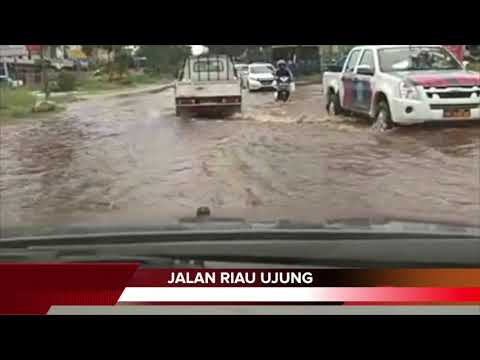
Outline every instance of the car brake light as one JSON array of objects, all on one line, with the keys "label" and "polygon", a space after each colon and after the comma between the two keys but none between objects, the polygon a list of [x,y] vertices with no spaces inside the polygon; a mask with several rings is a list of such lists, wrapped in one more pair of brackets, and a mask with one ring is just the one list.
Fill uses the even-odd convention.
[{"label": "car brake light", "polygon": [[178,102],[180,104],[194,104],[195,102],[195,100],[193,99],[179,99]]}]

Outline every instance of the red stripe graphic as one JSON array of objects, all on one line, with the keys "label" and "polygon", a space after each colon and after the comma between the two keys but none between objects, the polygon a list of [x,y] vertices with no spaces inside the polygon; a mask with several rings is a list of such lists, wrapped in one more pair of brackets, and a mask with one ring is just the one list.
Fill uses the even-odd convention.
[{"label": "red stripe graphic", "polygon": [[480,86],[480,75],[471,75],[460,73],[456,74],[452,74],[448,76],[426,75],[418,75],[410,77],[411,81],[412,81],[417,85],[429,87],[441,87],[456,86],[460,85],[465,86]]},{"label": "red stripe graphic", "polygon": [[138,268],[138,264],[8,264],[0,264],[0,314],[46,314],[52,305],[115,305],[133,273]]},{"label": "red stripe graphic", "polygon": [[201,288],[129,288],[125,289],[119,300],[119,304],[152,303],[163,304],[167,303],[190,304],[195,302],[205,304],[230,303],[276,303],[280,304],[287,303],[335,303],[339,302],[346,303],[386,303],[395,304],[399,303],[422,304],[445,303],[480,304],[480,288],[395,288],[385,287],[357,288],[347,287],[341,288],[337,287],[327,288],[283,288],[279,287],[269,288],[248,287],[226,288],[211,287]]}]

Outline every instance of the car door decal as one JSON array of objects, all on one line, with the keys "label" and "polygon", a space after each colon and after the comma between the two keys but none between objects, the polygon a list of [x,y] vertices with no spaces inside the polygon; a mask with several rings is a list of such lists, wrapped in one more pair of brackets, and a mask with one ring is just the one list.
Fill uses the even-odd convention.
[{"label": "car door decal", "polygon": [[[371,85],[370,78],[365,79],[363,78],[355,78],[351,83],[350,90],[351,88],[350,95],[350,106],[356,109],[369,111],[371,106],[372,93],[372,89]],[[347,93],[346,89],[345,91],[346,95]]]},{"label": "car door decal", "polygon": [[355,100],[354,99],[355,93],[354,95],[353,84],[353,80],[351,77],[345,76],[343,79],[344,98],[343,105],[346,109],[352,106]]}]

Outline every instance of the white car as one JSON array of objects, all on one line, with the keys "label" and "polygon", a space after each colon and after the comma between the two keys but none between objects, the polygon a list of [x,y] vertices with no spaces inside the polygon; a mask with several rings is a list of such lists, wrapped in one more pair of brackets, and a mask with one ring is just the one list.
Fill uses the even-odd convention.
[{"label": "white car", "polygon": [[265,63],[254,63],[249,65],[248,70],[247,87],[249,91],[261,90],[265,89],[274,90],[275,88],[274,80],[275,68],[271,64]]},{"label": "white car", "polygon": [[381,46],[363,46],[352,49],[345,63],[342,71],[338,73],[328,72],[323,75],[324,90],[327,97],[327,107],[330,113],[336,114],[344,110],[367,115],[374,119],[374,128],[389,128],[397,124],[407,125],[435,121],[480,120],[480,74],[472,71],[467,71],[465,64],[460,63],[453,54],[441,45],[383,45]]}]

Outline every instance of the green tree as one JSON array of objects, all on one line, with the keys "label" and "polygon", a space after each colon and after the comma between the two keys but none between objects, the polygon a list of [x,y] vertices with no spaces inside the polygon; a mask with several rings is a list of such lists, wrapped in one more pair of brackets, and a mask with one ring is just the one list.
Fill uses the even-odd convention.
[{"label": "green tree", "polygon": [[128,55],[124,51],[125,45],[82,45],[82,50],[87,56],[91,56],[95,50],[99,49],[106,50],[108,55],[107,70],[109,77],[109,81],[112,81],[116,71],[122,77],[128,70]]},{"label": "green tree", "polygon": [[116,66],[115,65],[115,60],[119,59],[120,58],[115,55],[118,53],[122,50],[124,45],[99,45],[99,48],[106,50],[108,54],[108,59],[107,68],[109,75],[109,81],[112,81],[113,79]]},{"label": "green tree", "polygon": [[147,66],[151,71],[159,73],[174,73],[184,61],[185,57],[191,53],[190,47],[185,45],[140,45],[137,55],[139,56],[147,58]]},{"label": "green tree", "polygon": [[235,58],[245,58],[252,61],[265,61],[269,60],[271,45],[205,45],[209,48],[209,53],[214,54],[226,54],[231,56]]},{"label": "green tree", "polygon": [[115,54],[114,63],[114,71],[118,74],[120,78],[124,77],[128,72],[129,59],[129,55],[126,51],[122,50],[120,50]]},{"label": "green tree", "polygon": [[233,57],[238,57],[242,55],[248,48],[248,45],[205,45],[208,47],[210,55],[211,54],[224,54],[229,55]]}]

